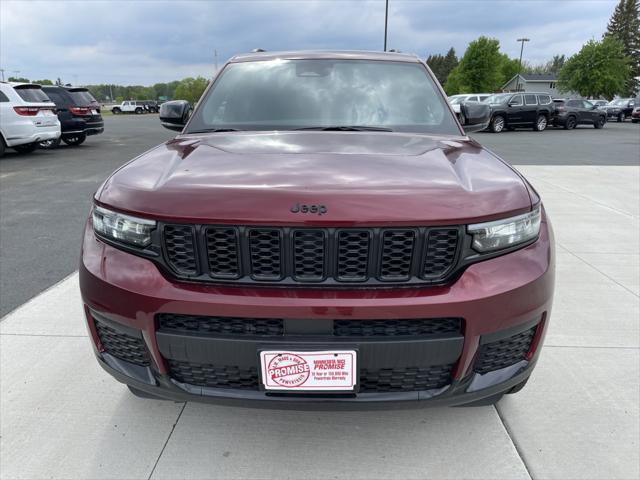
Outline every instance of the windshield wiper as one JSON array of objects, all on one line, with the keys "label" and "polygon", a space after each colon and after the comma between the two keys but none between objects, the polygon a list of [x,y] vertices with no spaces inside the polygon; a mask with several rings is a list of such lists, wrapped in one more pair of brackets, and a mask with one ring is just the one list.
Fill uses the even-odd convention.
[{"label": "windshield wiper", "polygon": [[243,130],[231,128],[213,128],[209,129],[205,129],[186,132],[185,133],[193,134],[204,133],[213,133],[226,132],[230,132],[243,131]]},{"label": "windshield wiper", "polygon": [[292,130],[307,130],[330,131],[384,131],[389,132],[394,131],[390,128],[370,126],[347,125],[343,126],[324,126],[306,127],[296,128]]}]

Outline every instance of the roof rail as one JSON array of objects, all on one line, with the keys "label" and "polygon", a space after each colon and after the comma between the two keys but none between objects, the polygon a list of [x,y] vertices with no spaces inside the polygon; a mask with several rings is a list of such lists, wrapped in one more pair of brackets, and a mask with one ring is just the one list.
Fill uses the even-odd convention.
[{"label": "roof rail", "polygon": [[256,53],[265,52],[267,51],[261,48],[256,48],[252,50],[252,53]]}]

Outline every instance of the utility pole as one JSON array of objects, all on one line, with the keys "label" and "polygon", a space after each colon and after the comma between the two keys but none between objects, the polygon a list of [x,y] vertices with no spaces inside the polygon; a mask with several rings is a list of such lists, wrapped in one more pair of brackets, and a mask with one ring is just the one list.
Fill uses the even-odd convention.
[{"label": "utility pole", "polygon": [[5,70],[4,69],[0,69],[1,79],[2,77],[2,82],[6,81],[5,80],[4,76],[4,72]]},{"label": "utility pole", "polygon": [[384,50],[386,53],[387,49],[387,44],[388,16],[388,12],[389,0],[386,0],[385,11],[385,15],[384,36]]},{"label": "utility pole", "polygon": [[215,71],[217,74],[218,68],[218,58],[217,49],[214,49],[214,55]]},{"label": "utility pole", "polygon": [[518,74],[516,86],[516,91],[519,91],[520,76],[521,72],[522,60],[524,43],[530,41],[530,39],[526,38],[520,38],[516,40],[521,43],[521,50],[519,60]]},{"label": "utility pole", "polygon": [[13,71],[15,78],[18,78],[18,76],[20,72],[19,70],[15,70]]}]

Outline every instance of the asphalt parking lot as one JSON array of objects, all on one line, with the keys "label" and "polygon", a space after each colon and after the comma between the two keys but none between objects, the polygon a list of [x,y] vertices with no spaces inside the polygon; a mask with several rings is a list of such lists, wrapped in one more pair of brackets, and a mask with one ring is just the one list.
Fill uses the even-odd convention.
[{"label": "asphalt parking lot", "polygon": [[81,229],[90,206],[91,194],[110,172],[129,159],[173,135],[150,116],[106,117],[106,134],[88,140],[82,147],[39,152],[26,156],[8,155],[0,160],[0,294],[3,316],[0,326],[1,383],[0,477],[7,478],[402,478],[638,478],[640,474],[639,380],[640,376],[640,125],[610,123],[602,130],[584,127],[571,131],[479,133],[474,137],[523,171],[541,194],[554,225],[557,245],[557,287],[553,314],[541,361],[527,388],[494,407],[363,412],[317,412],[269,411],[138,399],[100,370],[93,358],[83,323],[76,274]]}]

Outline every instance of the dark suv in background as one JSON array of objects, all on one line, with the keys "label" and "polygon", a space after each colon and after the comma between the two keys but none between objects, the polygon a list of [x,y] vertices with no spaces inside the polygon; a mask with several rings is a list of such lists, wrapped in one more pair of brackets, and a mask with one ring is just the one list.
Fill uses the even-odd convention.
[{"label": "dark suv in background", "polygon": [[104,123],[100,111],[100,105],[87,88],[79,87],[53,86],[42,86],[42,89],[55,104],[57,109],[58,118],[61,124],[62,134],[60,138],[39,143],[41,148],[54,148],[58,146],[61,140],[72,146],[80,145],[85,141],[87,136],[99,134],[104,131]]},{"label": "dark suv in background", "polygon": [[554,114],[554,108],[552,97],[546,93],[504,93],[491,96],[483,101],[491,106],[492,114],[491,120],[489,126],[490,131],[496,133],[502,132],[505,128],[509,130],[526,127],[531,128],[535,131],[544,131],[549,124]]},{"label": "dark suv in background", "polygon": [[633,111],[636,106],[640,105],[640,98],[620,98],[611,101],[604,108],[607,113],[607,117],[617,119],[618,122],[623,122],[627,118],[631,117]]},{"label": "dark suv in background", "polygon": [[580,99],[554,99],[555,111],[552,122],[553,126],[561,126],[568,130],[574,129],[578,125],[593,125],[596,129],[600,129],[605,125],[607,118],[606,112],[589,101]]}]

